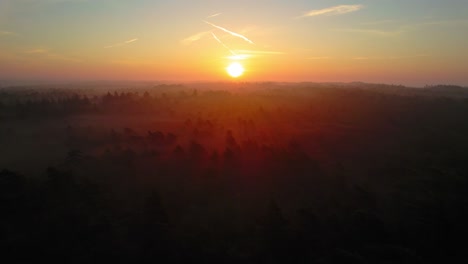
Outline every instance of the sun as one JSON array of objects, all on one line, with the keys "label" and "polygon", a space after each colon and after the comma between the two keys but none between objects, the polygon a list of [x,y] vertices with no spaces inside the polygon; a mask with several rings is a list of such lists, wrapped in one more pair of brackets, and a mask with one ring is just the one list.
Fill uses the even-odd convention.
[{"label": "sun", "polygon": [[227,72],[231,77],[236,78],[240,76],[244,73],[244,69],[242,65],[241,64],[237,62],[234,62],[230,64],[226,69]]}]

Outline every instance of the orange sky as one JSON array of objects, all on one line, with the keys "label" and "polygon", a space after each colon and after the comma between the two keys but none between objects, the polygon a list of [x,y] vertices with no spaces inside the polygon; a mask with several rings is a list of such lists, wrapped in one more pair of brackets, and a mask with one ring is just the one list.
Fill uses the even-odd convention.
[{"label": "orange sky", "polygon": [[[300,0],[294,1],[234,1],[142,0],[1,0],[0,5],[0,79],[80,79],[207,81],[230,80],[225,68],[234,61],[241,63],[245,69],[242,81],[361,81],[416,85],[444,83],[468,85],[468,2],[452,0],[442,2],[433,0],[415,0],[410,3],[389,0],[344,2],[331,0],[311,1]],[[241,60],[232,60],[233,55]]]}]

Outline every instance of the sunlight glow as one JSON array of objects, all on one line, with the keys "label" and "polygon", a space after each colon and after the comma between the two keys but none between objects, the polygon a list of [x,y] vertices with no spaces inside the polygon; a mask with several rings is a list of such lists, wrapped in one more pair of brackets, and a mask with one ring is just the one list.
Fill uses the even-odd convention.
[{"label": "sunlight glow", "polygon": [[228,56],[227,59],[236,61],[239,60],[245,60],[251,57],[251,55],[241,54],[236,55]]},{"label": "sunlight glow", "polygon": [[231,77],[236,78],[240,76],[244,73],[244,69],[242,65],[241,64],[237,62],[234,62],[230,64],[226,69],[227,72]]}]

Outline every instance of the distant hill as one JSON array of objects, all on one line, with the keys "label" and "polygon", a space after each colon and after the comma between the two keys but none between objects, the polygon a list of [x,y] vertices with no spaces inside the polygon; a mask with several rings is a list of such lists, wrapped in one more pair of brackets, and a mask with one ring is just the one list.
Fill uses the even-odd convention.
[{"label": "distant hill", "polygon": [[427,90],[434,91],[453,92],[466,92],[468,91],[468,87],[464,87],[455,85],[437,85],[435,86],[426,86],[425,89]]}]

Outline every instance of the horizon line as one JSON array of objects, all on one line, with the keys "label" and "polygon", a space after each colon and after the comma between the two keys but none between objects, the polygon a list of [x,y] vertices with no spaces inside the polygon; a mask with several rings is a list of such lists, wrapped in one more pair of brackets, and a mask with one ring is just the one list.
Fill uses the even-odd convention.
[{"label": "horizon line", "polygon": [[111,83],[121,82],[124,83],[149,83],[153,82],[157,85],[166,84],[174,85],[175,84],[233,84],[261,84],[265,83],[278,84],[348,84],[346,85],[355,84],[374,85],[397,86],[401,86],[409,88],[421,88],[433,86],[457,86],[465,88],[468,88],[468,84],[432,82],[429,82],[423,85],[417,85],[393,82],[394,83],[384,82],[352,81],[323,81],[301,80],[296,81],[278,80],[261,80],[255,81],[251,80],[247,81],[237,80],[188,80],[180,81],[168,79],[91,79],[42,79],[38,78],[24,79],[0,79],[0,88],[5,88],[4,85],[15,85],[19,86],[36,85],[48,85],[67,84],[90,83],[96,82]]}]

